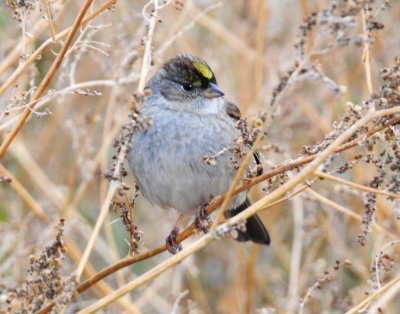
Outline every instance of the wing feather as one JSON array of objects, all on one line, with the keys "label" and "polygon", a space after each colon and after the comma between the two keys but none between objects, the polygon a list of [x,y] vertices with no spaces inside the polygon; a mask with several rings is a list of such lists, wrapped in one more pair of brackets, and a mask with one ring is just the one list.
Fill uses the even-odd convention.
[{"label": "wing feather", "polygon": [[[241,117],[241,113],[239,108],[234,104],[230,102],[226,101],[226,105],[225,107],[227,115],[236,121],[240,119]],[[257,176],[260,176],[263,172],[263,168],[261,162],[260,153],[259,155],[258,151],[254,150],[253,155],[256,163],[259,167],[258,171],[257,172]],[[253,146],[249,145],[249,148],[252,149],[252,147]]]}]

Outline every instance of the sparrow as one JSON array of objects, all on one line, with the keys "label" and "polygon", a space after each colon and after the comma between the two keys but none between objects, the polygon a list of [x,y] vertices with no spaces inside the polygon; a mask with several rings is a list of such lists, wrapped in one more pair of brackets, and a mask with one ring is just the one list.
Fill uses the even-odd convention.
[{"label": "sparrow", "polygon": [[[165,63],[148,82],[146,88],[149,92],[144,98],[141,104],[139,117],[150,117],[152,123],[141,132],[135,133],[132,138],[132,149],[128,155],[128,161],[138,185],[144,197],[152,204],[166,209],[172,208],[184,214],[196,214],[196,226],[206,232],[207,230],[201,222],[208,218],[205,209],[213,196],[221,195],[227,192],[236,174],[235,163],[240,165],[244,155],[230,149],[241,135],[237,123],[241,117],[240,109],[232,103],[224,99],[224,92],[219,88],[214,73],[205,61],[198,57],[186,54],[182,54],[174,57]],[[268,231],[258,215],[253,215],[245,221],[245,228],[237,226],[234,233],[237,241],[251,241],[258,244],[269,245],[271,241]],[[243,211],[251,205],[247,195],[248,191],[244,191],[231,198],[227,209],[224,214],[227,219]],[[175,242],[183,216],[181,215],[171,233],[166,240],[168,250],[173,254],[182,248]],[[258,165],[258,175],[263,172],[258,154],[254,150],[254,164]]]}]

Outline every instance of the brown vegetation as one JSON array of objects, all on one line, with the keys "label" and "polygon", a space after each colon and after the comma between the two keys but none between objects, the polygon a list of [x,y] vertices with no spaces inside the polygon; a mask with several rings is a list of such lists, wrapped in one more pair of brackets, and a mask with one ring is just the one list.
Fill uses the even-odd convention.
[{"label": "brown vegetation", "polygon": [[[132,313],[383,313],[399,313],[400,275],[399,247],[400,219],[400,103],[399,2],[382,0],[270,1],[154,0],[148,1],[64,1],[9,0],[0,6],[0,311],[5,313],[92,312],[97,310]],[[188,228],[178,237],[185,249],[173,257],[165,252],[165,239],[179,214],[153,207],[140,196],[125,160],[131,134],[145,129],[152,121],[138,119],[146,81],[164,60],[179,53],[199,55],[211,65],[228,99],[239,105],[243,117],[238,126],[254,142],[262,156],[263,176],[238,178],[227,195],[213,198],[208,208],[209,213],[225,207],[230,196],[250,187],[253,204],[249,209],[225,222],[220,214],[213,215],[214,224],[206,235],[198,234],[187,219]],[[238,243],[230,239],[232,225],[259,211],[272,236],[270,248]],[[210,166],[219,160],[214,156],[204,156]]]}]

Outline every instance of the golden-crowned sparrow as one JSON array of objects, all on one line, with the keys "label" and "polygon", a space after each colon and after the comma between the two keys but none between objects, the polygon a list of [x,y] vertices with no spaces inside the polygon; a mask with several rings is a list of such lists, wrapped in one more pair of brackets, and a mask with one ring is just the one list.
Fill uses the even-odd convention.
[{"label": "golden-crowned sparrow", "polygon": [[[204,218],[204,209],[212,195],[220,195],[227,192],[235,176],[236,170],[231,164],[235,161],[240,163],[242,157],[229,150],[241,133],[236,124],[241,114],[237,107],[223,98],[224,94],[218,87],[214,73],[202,59],[189,55],[178,55],[165,63],[150,80],[147,85],[150,93],[142,102],[140,115],[152,118],[152,124],[143,131],[133,135],[133,148],[129,154],[128,160],[138,184],[145,198],[152,203],[164,208],[173,208],[184,213],[192,213],[200,209],[198,217]],[[260,218],[255,215],[247,219],[245,229],[237,228],[236,237],[238,241],[252,241],[256,243],[269,245],[270,237]],[[246,209],[250,205],[246,190],[232,198],[229,204],[229,209],[224,213],[226,217],[230,217]],[[174,252],[179,248],[174,241],[178,231],[176,227],[167,239],[168,250]],[[218,156],[214,163],[205,163],[204,156]],[[259,158],[255,154],[255,161],[260,164]]]}]

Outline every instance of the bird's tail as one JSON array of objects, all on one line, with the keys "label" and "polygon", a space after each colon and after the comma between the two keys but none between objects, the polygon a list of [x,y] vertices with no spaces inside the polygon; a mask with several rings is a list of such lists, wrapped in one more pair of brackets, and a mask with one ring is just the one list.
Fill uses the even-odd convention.
[{"label": "bird's tail", "polygon": [[[235,239],[240,242],[251,241],[258,244],[269,245],[271,241],[270,236],[267,230],[262,221],[258,215],[254,215],[247,219],[245,226],[246,230],[237,229],[238,235]],[[240,205],[234,209],[226,210],[224,213],[225,218],[229,218],[234,216],[248,208],[251,204],[247,197],[246,200]]]}]

